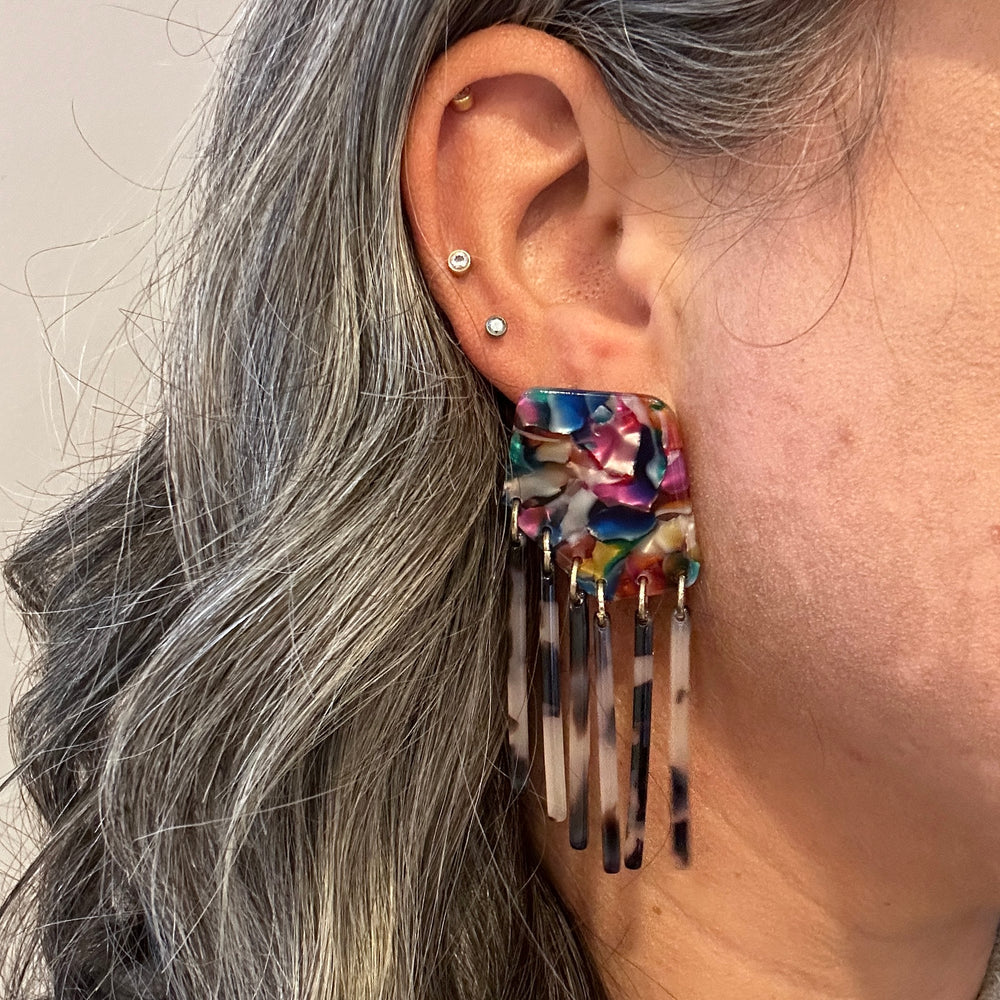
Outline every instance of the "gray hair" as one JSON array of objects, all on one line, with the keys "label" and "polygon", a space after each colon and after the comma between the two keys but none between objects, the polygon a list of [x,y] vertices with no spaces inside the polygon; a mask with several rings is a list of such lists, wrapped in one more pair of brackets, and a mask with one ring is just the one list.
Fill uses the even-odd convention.
[{"label": "gray hair", "polygon": [[[665,146],[692,156],[735,156],[826,114],[838,123],[845,155],[859,147],[875,119],[881,82],[882,6],[861,0],[262,0],[246,5],[185,198],[193,220],[162,272],[172,297],[159,413],[136,452],[25,536],[5,564],[5,577],[26,619],[36,653],[32,684],[13,709],[17,772],[46,829],[41,850],[0,911],[6,997],[321,1000],[341,998],[603,997],[605,991],[569,914],[526,845],[505,774],[505,541],[499,505],[509,407],[467,362],[427,292],[408,237],[400,195],[401,149],[410,105],[429,63],[449,42],[495,22],[528,24],[569,40],[597,64],[621,112]],[[872,98],[858,104],[859,80]]]}]

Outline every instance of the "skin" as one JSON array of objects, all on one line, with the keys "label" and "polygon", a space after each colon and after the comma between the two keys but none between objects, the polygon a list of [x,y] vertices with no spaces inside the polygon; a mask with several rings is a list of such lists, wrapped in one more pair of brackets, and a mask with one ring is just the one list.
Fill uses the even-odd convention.
[{"label": "skin", "polygon": [[[615,998],[914,1000],[974,1000],[982,982],[1000,916],[1000,217],[1000,9],[992,0],[901,0],[892,44],[888,106],[849,183],[845,173],[786,189],[788,157],[764,153],[758,166],[722,173],[719,164],[668,157],[618,117],[593,66],[569,46],[529,29],[497,26],[460,41],[434,67],[413,110],[406,146],[404,190],[422,267],[470,362],[512,399],[530,385],[557,385],[655,393],[682,418],[704,564],[703,577],[689,595],[694,629],[691,714],[692,868],[675,870],[667,846],[666,702],[669,598],[654,600],[657,641],[647,858],[640,872],[602,873],[596,816],[587,852],[570,850],[565,825],[547,822],[537,794],[523,806],[544,866],[579,919]],[[618,734],[627,741],[631,704],[631,628],[618,629]],[[793,139],[806,176],[836,145],[823,124]],[[443,264],[458,245],[472,252],[473,268],[458,279]],[[488,338],[481,323],[496,312],[508,319],[506,337]],[[467,85],[475,108],[457,113],[449,99]],[[781,191],[762,212],[752,194]],[[613,611],[628,622],[635,606],[624,602]]]}]

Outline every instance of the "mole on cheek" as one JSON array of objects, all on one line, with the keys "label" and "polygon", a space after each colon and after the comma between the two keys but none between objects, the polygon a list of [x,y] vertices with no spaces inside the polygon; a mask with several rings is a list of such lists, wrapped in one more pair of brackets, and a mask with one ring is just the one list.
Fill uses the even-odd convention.
[{"label": "mole on cheek", "polygon": [[856,435],[852,427],[849,424],[843,423],[839,425],[837,435],[839,444],[846,450],[852,449],[856,441]]},{"label": "mole on cheek", "polygon": [[993,544],[1000,547],[1000,524],[994,524],[990,530],[990,539]]},{"label": "mole on cheek", "polygon": [[835,464],[841,463],[847,455],[851,453],[855,448],[857,438],[854,430],[850,424],[842,421],[836,425],[828,452],[828,461]]}]

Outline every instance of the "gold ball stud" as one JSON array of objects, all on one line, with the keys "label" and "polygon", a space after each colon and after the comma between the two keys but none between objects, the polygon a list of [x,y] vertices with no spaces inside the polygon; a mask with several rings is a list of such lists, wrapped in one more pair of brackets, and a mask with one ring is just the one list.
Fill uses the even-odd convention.
[{"label": "gold ball stud", "polygon": [[469,111],[473,106],[474,100],[469,88],[465,87],[451,101],[452,106],[458,111],[463,112]]}]

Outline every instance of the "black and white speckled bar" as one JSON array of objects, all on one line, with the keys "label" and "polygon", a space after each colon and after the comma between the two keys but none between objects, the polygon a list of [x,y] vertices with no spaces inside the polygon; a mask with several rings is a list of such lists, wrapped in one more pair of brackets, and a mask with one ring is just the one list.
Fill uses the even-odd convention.
[{"label": "black and white speckled bar", "polygon": [[624,853],[626,868],[637,869],[641,866],[644,846],[650,751],[652,690],[653,678],[653,619],[648,613],[644,620],[637,610],[635,621],[634,665],[633,674],[633,726],[631,756],[629,806]]},{"label": "black and white speckled bar", "polygon": [[566,820],[567,811],[564,742],[560,690],[559,636],[559,621],[554,571],[547,573],[542,565],[539,624],[539,656],[543,682],[542,728],[547,810],[549,816],[556,821]]},{"label": "black and white speckled bar", "polygon": [[671,782],[671,846],[677,867],[688,867],[690,862],[689,845],[689,742],[688,709],[691,628],[689,611],[684,609],[671,614],[670,678],[671,696],[669,743],[669,755]]},{"label": "black and white speckled bar", "polygon": [[569,795],[569,834],[571,846],[580,850],[586,848],[588,841],[588,798],[590,743],[589,710],[590,706],[589,647],[589,612],[585,595],[581,591],[576,601],[571,597],[569,601],[570,665]]},{"label": "black and white speckled bar", "polygon": [[530,766],[529,743],[527,666],[526,658],[527,634],[526,614],[525,545],[523,536],[519,536],[517,543],[511,545],[508,565],[510,602],[509,610],[510,646],[507,682],[508,714],[508,738],[512,788],[515,795],[519,795],[527,784]]},{"label": "black and white speckled bar", "polygon": [[601,817],[604,871],[614,873],[620,871],[620,831],[618,817],[618,765],[612,649],[612,635],[610,619],[606,614],[602,623],[599,612],[595,617],[596,666],[595,685],[598,737]]}]

